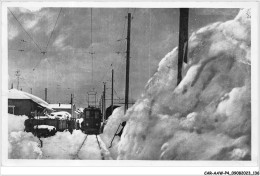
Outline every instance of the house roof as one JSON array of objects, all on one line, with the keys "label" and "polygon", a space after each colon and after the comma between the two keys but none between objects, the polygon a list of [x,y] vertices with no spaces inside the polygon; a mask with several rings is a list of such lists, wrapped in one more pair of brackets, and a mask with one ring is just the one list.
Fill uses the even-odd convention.
[{"label": "house roof", "polygon": [[52,110],[52,109],[47,102],[36,96],[26,92],[15,89],[10,89],[8,93],[8,99],[26,99],[31,100],[36,103],[43,107],[47,108],[48,109]]},{"label": "house roof", "polygon": [[71,109],[71,104],[49,104],[49,106],[53,109]]}]

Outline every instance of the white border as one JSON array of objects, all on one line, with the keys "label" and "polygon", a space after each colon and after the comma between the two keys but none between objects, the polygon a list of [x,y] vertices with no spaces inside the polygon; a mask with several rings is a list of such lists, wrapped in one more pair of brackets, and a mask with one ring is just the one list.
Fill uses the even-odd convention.
[{"label": "white border", "polygon": [[[218,170],[226,170],[232,171],[237,170],[259,170],[259,152],[259,101],[259,92],[260,88],[259,83],[259,78],[260,72],[258,68],[259,66],[259,29],[259,3],[255,2],[119,2],[111,1],[95,2],[90,2],[2,2],[2,58],[1,62],[2,70],[1,76],[2,82],[1,100],[2,130],[2,143],[2,166],[137,166],[144,171],[146,175],[159,175],[176,174],[181,175],[189,173],[199,174],[203,174],[202,170],[217,170],[215,167],[222,167]],[[7,36],[7,7],[24,7],[27,6],[56,7],[94,7],[119,8],[123,7],[130,8],[177,8],[181,7],[200,8],[252,8],[251,26],[252,32],[252,51],[251,55],[252,65],[252,75],[251,79],[252,87],[252,143],[252,161],[83,161],[61,160],[13,160],[7,159],[8,150],[7,149],[8,142],[7,121],[7,112],[2,110],[7,108],[8,76],[7,78],[8,73]],[[39,169],[41,174],[53,174],[53,171],[50,172],[49,168],[30,167],[30,169],[23,167],[2,167],[2,174],[19,174],[30,175],[31,171],[39,175]],[[136,174],[140,174],[140,171],[126,167],[115,168],[111,167],[101,169],[94,167],[87,167],[88,173],[93,174],[108,174],[124,173],[128,175]],[[61,171],[57,174],[66,175],[73,175],[83,173],[85,173],[86,169],[82,167],[66,168],[53,168],[50,170],[57,170]],[[139,167],[142,166],[152,166],[156,168],[147,167]],[[202,168],[197,166],[204,166],[208,168]],[[117,169],[121,170],[122,172],[114,171]],[[173,171],[172,166],[175,166]],[[164,169],[158,169],[162,167]],[[186,167],[189,167],[188,171]]]}]

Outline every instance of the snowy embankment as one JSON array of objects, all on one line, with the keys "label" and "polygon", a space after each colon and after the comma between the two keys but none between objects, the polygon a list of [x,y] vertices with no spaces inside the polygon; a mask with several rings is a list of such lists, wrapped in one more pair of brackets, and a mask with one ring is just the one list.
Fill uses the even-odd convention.
[{"label": "snowy embankment", "polygon": [[39,147],[39,140],[31,133],[24,132],[24,122],[27,118],[27,116],[17,116],[10,114],[8,114],[8,158],[11,159],[38,159],[42,157],[42,152],[40,148]]},{"label": "snowy embankment", "polygon": [[[109,147],[111,143],[111,141],[115,133],[120,131],[122,127],[121,126],[119,127],[120,124],[121,123],[126,120],[127,120],[124,115],[124,107],[119,107],[114,110],[107,123],[102,134],[100,136],[104,142],[107,147]],[[121,139],[117,136],[116,135],[113,141],[112,146],[112,147],[108,149],[113,159],[116,159],[118,155],[118,143],[120,140]],[[117,128],[119,130],[117,131]]]},{"label": "snowy embankment", "polygon": [[204,27],[193,33],[189,39],[189,44],[188,63],[184,65],[183,74],[183,79],[180,84],[176,87],[177,79],[177,60],[178,52],[177,47],[163,58],[159,64],[158,70],[147,84],[145,92],[139,100],[128,110],[126,115],[124,116],[118,112],[114,112],[109,120],[102,137],[108,146],[118,125],[122,119],[128,120],[120,141],[116,138],[114,144],[118,152],[117,159],[178,160],[249,160],[251,157],[251,95],[250,91],[251,83],[250,77],[251,71],[251,61],[250,57],[251,43],[251,29],[250,10],[242,9],[235,19],[227,22],[218,22]]}]

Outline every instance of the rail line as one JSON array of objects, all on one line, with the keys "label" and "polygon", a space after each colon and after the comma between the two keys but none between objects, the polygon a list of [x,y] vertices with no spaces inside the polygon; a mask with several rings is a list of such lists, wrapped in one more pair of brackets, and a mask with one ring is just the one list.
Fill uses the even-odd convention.
[{"label": "rail line", "polygon": [[[80,159],[79,155],[78,155],[84,145],[87,140],[88,135],[86,135],[86,136],[81,144],[73,158],[74,160],[79,159]],[[105,157],[103,151],[102,153],[102,148],[100,144],[100,142],[97,136],[98,135],[94,135],[96,136],[97,143],[100,150],[101,159],[104,160],[105,160]]]}]

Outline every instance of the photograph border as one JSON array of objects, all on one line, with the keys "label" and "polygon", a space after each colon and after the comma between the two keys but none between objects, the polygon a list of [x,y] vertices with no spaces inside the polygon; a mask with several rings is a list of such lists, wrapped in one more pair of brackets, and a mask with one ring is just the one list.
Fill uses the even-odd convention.
[{"label": "photograph border", "polygon": [[[125,1],[118,2],[114,1],[96,1],[80,2],[76,1],[70,2],[66,1],[50,2],[29,2],[2,2],[1,9],[1,19],[2,25],[1,32],[2,40],[1,79],[1,117],[2,115],[1,122],[2,127],[1,134],[2,135],[1,142],[2,151],[1,149],[2,158],[1,167],[5,173],[12,172],[18,174],[18,168],[24,173],[28,173],[27,166],[32,166],[36,169],[43,166],[47,168],[63,167],[62,175],[71,173],[71,167],[76,167],[80,174],[82,168],[86,167],[90,168],[93,167],[93,173],[97,171],[103,174],[104,172],[100,169],[96,169],[97,166],[102,166],[111,171],[109,172],[114,174],[113,167],[117,166],[121,169],[127,168],[129,175],[137,172],[128,168],[130,167],[139,167],[148,168],[150,174],[162,174],[156,171],[152,167],[158,168],[163,166],[164,172],[171,173],[174,166],[174,173],[183,174],[181,173],[191,172],[183,168],[186,167],[192,168],[195,173],[199,173],[200,167],[208,167],[203,170],[212,169],[218,167],[228,170],[245,168],[249,169],[252,168],[259,167],[259,117],[260,113],[259,102],[259,92],[260,88],[259,83],[260,68],[259,59],[259,24],[260,20],[259,15],[260,3],[255,1],[247,2],[195,2],[188,1],[190,2],[148,1],[135,2]],[[28,6],[55,7],[88,7],[111,8],[120,8],[124,7],[129,8],[178,8],[182,7],[195,8],[251,8],[251,82],[252,86],[251,95],[251,109],[252,119],[251,123],[252,145],[251,161],[212,161],[208,160],[204,161],[158,161],[153,160],[149,161],[135,160],[120,161],[116,160],[103,161],[95,160],[74,161],[70,160],[30,160],[8,159],[8,132],[7,125],[8,83],[8,55],[7,48],[8,44],[7,25],[7,7],[25,7]],[[41,174],[48,173],[47,169],[41,169]],[[64,166],[70,166],[70,168],[64,168]],[[71,174],[75,174],[74,170]],[[13,166],[15,169],[11,170]]]}]

